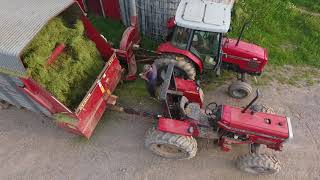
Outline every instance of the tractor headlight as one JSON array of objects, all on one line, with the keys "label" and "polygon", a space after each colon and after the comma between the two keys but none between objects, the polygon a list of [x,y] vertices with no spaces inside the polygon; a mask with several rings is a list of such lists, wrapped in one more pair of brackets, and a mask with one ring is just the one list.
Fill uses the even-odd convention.
[{"label": "tractor headlight", "polygon": [[292,141],[293,137],[293,132],[292,127],[291,120],[288,116],[286,119],[287,119],[288,133],[288,139],[285,140],[284,143],[288,143],[288,142]]}]

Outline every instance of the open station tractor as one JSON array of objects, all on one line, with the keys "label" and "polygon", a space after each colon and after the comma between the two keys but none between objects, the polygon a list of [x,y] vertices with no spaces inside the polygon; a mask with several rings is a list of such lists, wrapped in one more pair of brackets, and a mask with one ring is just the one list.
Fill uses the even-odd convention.
[{"label": "open station tractor", "polygon": [[195,138],[202,138],[214,140],[221,149],[226,152],[230,151],[232,144],[249,144],[249,153],[238,158],[236,164],[238,168],[247,172],[257,174],[271,174],[280,171],[280,164],[275,156],[261,153],[259,153],[260,146],[264,145],[268,148],[278,151],[282,150],[284,144],[293,137],[292,128],[290,118],[260,111],[259,105],[253,105],[259,96],[259,90],[257,90],[257,96],[244,108],[233,107],[228,105],[218,105],[215,103],[209,103],[204,109],[203,94],[200,87],[193,81],[174,76],[174,64],[170,64],[165,75],[165,80],[161,88],[160,97],[164,111],[163,115],[159,116],[156,128],[152,128],[147,132],[145,142],[146,147],[156,154],[166,158],[179,159],[186,159],[193,158],[197,152],[197,142]]}]

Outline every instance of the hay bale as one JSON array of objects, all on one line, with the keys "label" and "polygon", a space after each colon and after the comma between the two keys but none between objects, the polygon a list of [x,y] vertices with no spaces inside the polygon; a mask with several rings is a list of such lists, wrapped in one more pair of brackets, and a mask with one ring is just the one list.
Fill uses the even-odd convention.
[{"label": "hay bale", "polygon": [[[54,18],[44,27],[27,47],[22,54],[22,58],[27,69],[29,75],[64,104],[68,107],[73,110],[77,107],[96,78],[103,68],[104,63],[94,43],[85,36],[84,26],[80,20],[67,18],[63,16],[59,16]],[[49,57],[56,46],[56,44],[64,43],[67,46],[54,63],[47,68],[45,66]]]}]

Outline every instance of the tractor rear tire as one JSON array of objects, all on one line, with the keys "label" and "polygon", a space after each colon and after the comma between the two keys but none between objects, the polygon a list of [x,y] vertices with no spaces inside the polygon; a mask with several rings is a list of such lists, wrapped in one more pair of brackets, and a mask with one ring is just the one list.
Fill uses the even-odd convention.
[{"label": "tractor rear tire", "polygon": [[147,131],[145,142],[145,146],[154,153],[162,157],[172,159],[180,160],[185,159],[189,159],[193,158],[196,154],[197,150],[197,141],[192,137],[168,133],[160,131],[154,128],[152,128]]},{"label": "tractor rear tire", "polygon": [[235,81],[229,86],[228,91],[230,96],[237,99],[242,99],[247,97],[251,94],[253,90],[251,85],[245,82],[241,81]]},{"label": "tractor rear tire", "polygon": [[[171,63],[173,63],[174,64],[176,69],[180,71],[183,77],[187,79],[195,80],[196,76],[196,70],[192,62],[186,58],[184,57],[178,57],[174,55],[163,55],[154,61],[155,66],[157,67],[158,73],[158,77],[161,77],[161,74],[164,69]],[[176,74],[176,76],[180,76],[178,75]]]},{"label": "tractor rear tire", "polygon": [[281,168],[280,163],[275,156],[264,154],[251,153],[241,156],[237,159],[236,164],[237,168],[248,173],[259,175],[263,175],[274,174],[279,172]]}]

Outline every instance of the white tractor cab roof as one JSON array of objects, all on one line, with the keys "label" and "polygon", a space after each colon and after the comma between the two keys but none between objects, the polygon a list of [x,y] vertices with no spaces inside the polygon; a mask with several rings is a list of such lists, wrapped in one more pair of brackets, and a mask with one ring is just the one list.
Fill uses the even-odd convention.
[{"label": "white tractor cab roof", "polygon": [[233,7],[234,0],[181,0],[181,1],[176,12],[175,20],[177,25],[182,27],[204,31],[223,33],[227,33],[230,27],[231,17],[231,11]]}]

